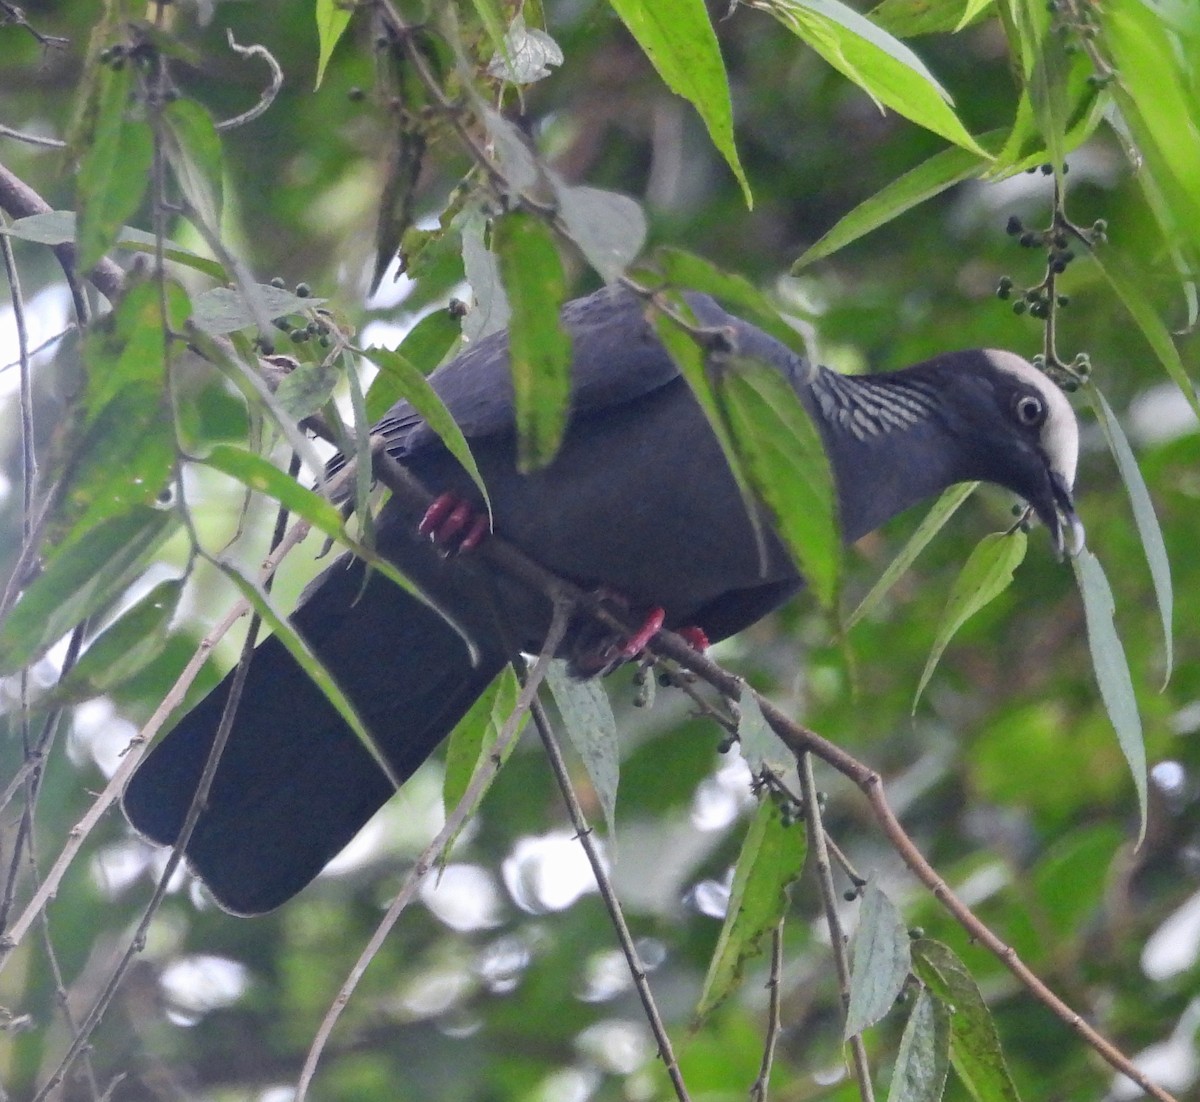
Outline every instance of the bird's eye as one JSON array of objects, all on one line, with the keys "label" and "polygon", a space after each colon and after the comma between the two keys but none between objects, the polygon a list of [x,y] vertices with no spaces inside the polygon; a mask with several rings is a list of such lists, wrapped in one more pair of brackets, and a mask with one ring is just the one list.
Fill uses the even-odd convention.
[{"label": "bird's eye", "polygon": [[1042,420],[1045,411],[1043,403],[1040,398],[1032,395],[1024,395],[1017,398],[1013,407],[1018,421],[1024,426],[1034,426]]}]

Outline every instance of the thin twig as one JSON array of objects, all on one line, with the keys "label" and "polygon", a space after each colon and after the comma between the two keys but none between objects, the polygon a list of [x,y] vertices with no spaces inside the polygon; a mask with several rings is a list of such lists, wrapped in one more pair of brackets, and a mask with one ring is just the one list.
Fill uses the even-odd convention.
[{"label": "thin twig", "polygon": [[689,1095],[667,1030],[652,994],[645,969],[588,823],[575,792],[564,760],[542,705],[536,699],[531,706],[532,715],[552,770],[565,802],[576,835],[592,869],[600,895],[618,938],[646,1017],[658,1047],[658,1054],[666,1069],[678,1102],[689,1102]]},{"label": "thin twig", "polygon": [[214,125],[218,132],[230,131],[246,124],[261,116],[271,107],[283,84],[284,76],[282,68],[274,57],[264,46],[257,44],[243,47],[237,43],[231,29],[227,27],[227,37],[230,48],[236,53],[243,57],[255,56],[264,59],[271,71],[271,84],[262,94],[258,103],[245,112]]},{"label": "thin twig", "polygon": [[[811,753],[801,753],[799,757],[799,771],[805,818],[808,825],[809,842],[814,860],[835,966],[844,1011],[848,1008],[850,995],[850,968],[846,948],[846,940],[838,912],[838,897],[832,878],[832,871],[820,809],[820,801],[814,778]],[[873,1102],[874,1094],[865,1047],[861,1033],[848,1038],[852,1061],[852,1071],[856,1080],[860,1097],[865,1102]]]},{"label": "thin twig", "polygon": [[783,935],[786,921],[781,918],[772,932],[770,969],[766,986],[769,994],[766,1036],[759,1072],[749,1092],[752,1102],[767,1102],[770,1076],[778,1040],[781,1030],[781,982],[783,951]]},{"label": "thin twig", "polygon": [[513,710],[496,739],[487,758],[479,764],[465,792],[439,832],[417,859],[396,896],[351,970],[320,1025],[308,1052],[297,1084],[295,1102],[304,1102],[318,1063],[334,1027],[357,985],[403,911],[413,899],[424,878],[448,845],[457,835],[466,819],[494,778],[506,756],[508,745],[519,731],[523,717],[536,699],[537,692],[565,631],[569,616],[568,605],[556,605],[543,650],[529,674]]}]

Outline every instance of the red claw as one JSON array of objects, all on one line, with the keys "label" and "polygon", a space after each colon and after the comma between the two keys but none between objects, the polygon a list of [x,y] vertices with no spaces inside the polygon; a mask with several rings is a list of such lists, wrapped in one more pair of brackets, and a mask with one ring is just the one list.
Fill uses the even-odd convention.
[{"label": "red claw", "polygon": [[687,626],[679,629],[676,633],[693,649],[701,653],[706,652],[710,645],[709,639],[703,629],[697,626]]},{"label": "red claw", "polygon": [[641,653],[662,627],[665,617],[665,611],[660,607],[654,607],[649,612],[641,627],[623,643],[619,652],[622,659],[632,659]]},{"label": "red claw", "polygon": [[451,493],[443,493],[436,498],[426,511],[418,526],[418,534],[428,538],[445,551],[455,550],[458,554],[478,547],[489,531],[487,515],[477,515],[470,503]]}]

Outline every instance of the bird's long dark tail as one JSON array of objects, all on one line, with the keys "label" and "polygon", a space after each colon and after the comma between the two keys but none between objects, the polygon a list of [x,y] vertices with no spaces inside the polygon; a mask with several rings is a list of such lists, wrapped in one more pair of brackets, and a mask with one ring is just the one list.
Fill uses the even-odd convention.
[{"label": "bird's long dark tail", "polygon": [[[206,805],[186,848],[189,861],[223,907],[235,913],[254,914],[274,909],[306,885],[390,796],[394,788],[376,761],[277,638],[269,638],[254,652],[235,721]],[[462,638],[436,613],[381,576],[373,577],[362,592],[362,565],[334,568],[292,620],[350,699],[400,781],[406,778],[429,756],[504,665],[502,647],[486,644],[474,666]],[[125,811],[136,829],[161,844],[174,844],[195,792],[229,693],[229,676],[152,751],[131,780],[124,797]]]}]

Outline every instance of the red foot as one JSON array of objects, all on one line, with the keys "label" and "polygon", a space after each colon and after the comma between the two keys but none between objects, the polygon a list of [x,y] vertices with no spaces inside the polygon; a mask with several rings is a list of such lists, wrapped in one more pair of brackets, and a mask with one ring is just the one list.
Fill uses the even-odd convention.
[{"label": "red foot", "polygon": [[641,653],[662,627],[666,615],[662,608],[656,606],[650,610],[641,627],[623,643],[619,649],[619,654],[622,659],[632,659]]},{"label": "red foot", "polygon": [[418,534],[428,538],[446,552],[462,553],[471,551],[481,543],[489,531],[487,515],[476,514],[471,504],[452,493],[447,492],[438,496],[428,508],[418,526]]},{"label": "red foot", "polygon": [[706,652],[710,645],[709,640],[703,629],[697,626],[688,626],[678,629],[676,633],[693,649],[701,653]]}]

